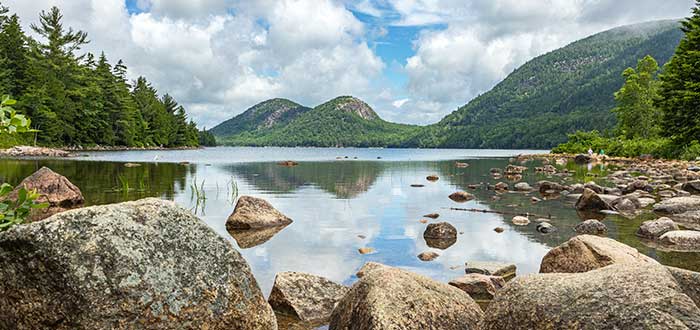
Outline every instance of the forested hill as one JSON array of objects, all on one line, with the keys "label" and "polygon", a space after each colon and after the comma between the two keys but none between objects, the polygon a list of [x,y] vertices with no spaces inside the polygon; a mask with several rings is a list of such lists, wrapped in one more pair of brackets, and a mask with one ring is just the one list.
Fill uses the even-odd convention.
[{"label": "forested hill", "polygon": [[245,132],[264,131],[285,125],[311,109],[300,105],[292,101],[285,99],[277,98],[262,102],[250,108],[241,114],[218,125],[209,131],[216,136],[230,136],[239,134]]},{"label": "forested hill", "polygon": [[[197,146],[201,143],[212,143],[213,138],[205,132],[199,132],[195,123],[187,118],[185,108],[177,103],[174,98],[167,94],[160,96],[153,86],[142,76],[132,83],[126,77],[127,66],[121,60],[111,64],[104,53],[97,55],[80,51],[89,42],[87,33],[63,26],[61,11],[55,7],[41,13],[39,21],[31,25],[32,30],[42,38],[35,39],[27,35],[22,29],[17,15],[11,15],[6,8],[0,6],[0,94],[7,95],[18,101],[14,108],[32,119],[32,128],[37,129],[36,138],[39,144],[54,146],[112,146],[145,147],[153,146],[166,147]],[[0,146],[4,147],[14,144],[34,142],[34,133],[27,136],[0,136]]]},{"label": "forested hill", "polygon": [[612,29],[573,43],[565,47],[535,58],[516,70],[490,91],[480,96],[446,117],[438,123],[424,128],[420,134],[406,141],[403,146],[463,148],[549,148],[566,141],[566,134],[579,130],[610,129],[615,126],[615,116],[610,111],[615,105],[613,93],[623,85],[622,73],[626,68],[636,66],[637,61],[647,55],[651,55],[662,64],[667,62],[673,54],[683,34],[677,21],[656,21]]},{"label": "forested hill", "polygon": [[[217,135],[224,144],[256,146],[299,146],[344,147],[352,146],[365,147],[384,147],[399,146],[409,136],[415,133],[419,127],[415,126],[390,123],[381,119],[371,107],[364,102],[356,98],[348,96],[341,96],[309,110],[285,110],[296,104],[290,101],[274,99],[257,105],[231,120],[223,123],[211,130]],[[278,120],[269,126],[269,115],[255,116],[256,113],[272,114],[281,112],[288,114],[284,120]],[[254,128],[243,132],[233,130],[234,134],[230,134],[229,129],[233,127],[239,128],[245,126]],[[256,111],[255,108],[263,108],[265,111]],[[255,121],[248,120],[256,117]],[[237,125],[233,123],[240,121]]]}]

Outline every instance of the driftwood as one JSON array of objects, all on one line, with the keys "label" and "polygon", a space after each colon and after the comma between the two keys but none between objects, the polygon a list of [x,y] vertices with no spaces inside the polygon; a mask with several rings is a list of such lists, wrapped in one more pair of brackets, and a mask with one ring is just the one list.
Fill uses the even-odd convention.
[{"label": "driftwood", "polygon": [[522,216],[530,217],[531,216],[538,218],[543,218],[552,219],[552,215],[550,214],[546,215],[546,216],[529,213],[508,212],[506,211],[495,211],[491,210],[479,209],[469,208],[471,209],[463,208],[445,208],[447,209],[457,211],[475,212],[482,213],[490,213],[503,215]]}]

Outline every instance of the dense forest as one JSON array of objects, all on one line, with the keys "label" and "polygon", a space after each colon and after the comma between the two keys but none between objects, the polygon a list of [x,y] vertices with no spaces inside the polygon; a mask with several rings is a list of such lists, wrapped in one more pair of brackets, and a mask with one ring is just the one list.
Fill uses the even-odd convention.
[{"label": "dense forest", "polygon": [[212,143],[214,139],[207,131],[200,132],[193,121],[188,119],[184,107],[168,94],[160,96],[156,90],[143,76],[132,82],[128,81],[126,64],[120,60],[112,65],[105,54],[80,53],[81,48],[90,42],[85,32],[63,27],[61,11],[55,7],[41,13],[39,22],[30,26],[40,40],[35,39],[25,33],[16,14],[10,15],[9,10],[0,5],[0,94],[9,96],[17,101],[13,108],[30,118],[36,133],[11,136],[5,135],[0,136],[0,144],[5,146],[23,143],[35,143],[51,146],[89,146],[170,147],[195,146]]},{"label": "dense forest", "polygon": [[341,96],[320,105],[312,109],[301,106],[289,100],[273,99],[254,106],[242,114],[211,129],[218,136],[223,136],[220,141],[225,144],[255,146],[277,146],[358,147],[399,147],[406,137],[415,133],[420,127],[391,123],[383,120],[364,102],[351,96]]},{"label": "dense forest", "polygon": [[700,63],[700,1],[691,16],[683,21],[681,30],[684,35],[669,62],[661,70],[655,58],[648,55],[640,59],[635,67],[628,68],[621,73],[625,83],[614,95],[617,105],[611,112],[617,119],[617,126],[612,132],[580,131],[569,135],[568,141],[554,148],[552,152],[580,153],[590,149],[594,151],[610,155],[634,157],[644,154],[665,158],[700,159],[700,67],[696,64]]}]

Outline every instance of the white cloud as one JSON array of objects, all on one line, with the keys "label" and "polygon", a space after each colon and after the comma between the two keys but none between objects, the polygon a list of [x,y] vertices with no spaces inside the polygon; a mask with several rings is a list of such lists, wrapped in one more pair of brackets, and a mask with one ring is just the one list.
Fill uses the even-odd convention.
[{"label": "white cloud", "polygon": [[407,98],[403,99],[399,99],[392,102],[392,105],[396,108],[400,108],[405,104],[411,100]]}]

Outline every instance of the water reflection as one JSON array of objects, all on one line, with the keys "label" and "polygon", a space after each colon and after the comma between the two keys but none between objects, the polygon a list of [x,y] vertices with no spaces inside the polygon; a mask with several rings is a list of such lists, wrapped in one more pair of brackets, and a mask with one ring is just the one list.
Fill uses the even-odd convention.
[{"label": "water reflection", "polygon": [[[123,163],[82,160],[22,161],[0,160],[0,180],[15,184],[42,166],[47,166],[64,175],[81,188],[89,206],[153,196],[170,199],[195,212],[214,230],[238,247],[249,263],[264,292],[269,293],[275,274],[284,271],[302,271],[327,277],[335,281],[349,283],[355,280],[354,273],[368,260],[406,268],[443,281],[462,275],[464,262],[468,260],[492,261],[516,263],[519,274],[537,272],[541,259],[548,250],[574,236],[573,228],[581,219],[574,209],[572,200],[555,196],[534,204],[529,200],[533,195],[542,198],[537,191],[526,193],[498,193],[488,187],[507,179],[495,180],[489,173],[490,168],[505,168],[508,159],[469,159],[467,168],[457,167],[454,160],[390,162],[374,161],[302,161],[298,167],[282,167],[273,162],[206,165],[202,164],[182,165],[175,163],[143,163],[138,167],[125,167]],[[225,227],[226,219],[234,209],[235,197],[240,194],[265,198],[279,210],[294,220],[288,227],[252,232],[228,232]],[[666,264],[700,270],[699,254],[659,251],[642,243],[633,233],[643,220],[609,216],[605,220],[610,236],[634,247]],[[439,221],[447,221],[455,226],[459,234],[456,241],[446,245],[436,245],[422,239],[427,225],[419,221],[428,213],[440,213]],[[515,226],[510,222],[513,213],[530,213],[530,220],[546,216],[558,230],[547,235],[536,231],[536,220],[527,226]],[[526,171],[521,179],[533,185],[540,180],[560,181],[560,177]],[[475,200],[458,204],[446,197],[457,190],[468,191],[476,196]],[[436,251],[440,256],[432,262],[421,262],[416,255],[426,251]],[[362,247],[373,247],[378,253],[361,256],[356,250]],[[487,210],[506,214],[457,211],[450,207]],[[435,182],[426,181],[426,176],[435,174],[440,178]],[[495,227],[506,228],[504,233],[494,232]],[[416,183],[424,184],[421,188],[410,187]],[[585,178],[591,173],[579,173]]]}]

